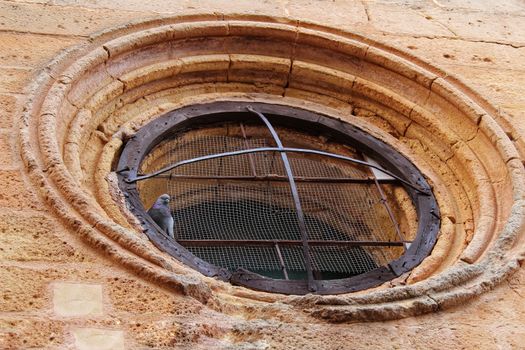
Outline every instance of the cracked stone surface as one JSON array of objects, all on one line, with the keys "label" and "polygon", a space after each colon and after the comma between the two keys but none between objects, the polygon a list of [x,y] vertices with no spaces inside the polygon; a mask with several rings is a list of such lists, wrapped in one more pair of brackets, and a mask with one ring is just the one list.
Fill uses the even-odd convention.
[{"label": "cracked stone surface", "polygon": [[[283,0],[248,2],[238,0],[126,1],[86,0],[0,0],[0,349],[349,349],[353,348],[436,349],[512,349],[524,347],[525,271],[521,269],[523,234],[517,231],[513,242],[509,232],[524,227],[517,217],[506,219],[519,210],[519,185],[509,186],[512,171],[522,172],[525,153],[525,4],[519,0],[497,2],[464,0],[342,1]],[[137,237],[132,220],[120,208],[104,177],[110,172],[112,157],[135,126],[184,102],[199,101],[198,96],[233,96],[233,90],[255,98],[274,96],[353,115],[370,130],[380,130],[415,159],[432,181],[445,218],[441,238],[431,257],[411,274],[391,283],[407,294],[422,293],[418,298],[404,299],[393,307],[362,302],[371,298],[366,292],[347,296],[297,298],[258,293],[204,279]],[[75,205],[66,209],[56,197],[56,190],[68,183],[50,181],[61,174],[61,168],[49,166],[38,181],[32,175],[42,159],[21,158],[26,145],[20,133],[25,123],[21,116],[40,96],[27,86],[38,83],[38,73],[57,55],[63,55],[75,45],[89,45],[104,37],[104,29],[121,25],[121,36],[131,31],[129,23],[149,19],[162,25],[163,19],[174,15],[217,20],[277,17],[276,22],[301,21],[313,32],[318,25],[332,26],[334,35],[343,31],[383,44],[420,64],[431,63],[435,76],[418,75],[433,93],[407,82],[404,101],[373,87],[400,84],[386,78],[381,68],[383,57],[368,49],[354,54],[375,59],[377,64],[358,68],[329,51],[335,44],[321,42],[315,51],[296,49],[294,59],[283,59],[290,49],[280,43],[267,47],[249,40],[227,43],[216,33],[236,30],[234,24],[214,28],[215,39],[197,46],[169,46],[183,59],[161,58],[168,45],[151,46],[145,51],[112,56],[112,46],[103,47],[92,60],[112,63],[86,73],[78,86],[66,75],[59,77],[58,89],[76,85],[58,111],[50,101],[46,106],[50,115],[76,116],[51,130],[62,152],[66,170],[85,192],[82,198],[72,195],[66,199]],[[495,125],[478,115],[478,122],[451,119],[451,132],[445,132],[433,117],[458,114],[453,108],[445,107],[438,94],[448,87],[441,80],[470,88],[477,102],[496,116]],[[370,95],[379,91],[394,109],[382,110],[375,104],[346,98],[345,92],[354,89]],[[318,62],[328,62],[331,68],[369,74],[367,83],[342,74],[335,76]],[[192,85],[171,95],[160,90],[174,84],[165,79],[177,75],[177,83]],[[372,294],[385,302],[395,295],[387,285]],[[468,278],[473,282],[464,289],[440,291]],[[47,134],[35,127],[27,139],[34,143]],[[477,239],[502,231],[502,241]],[[223,54],[225,45],[250,50]],[[118,235],[120,246],[130,244],[129,251],[121,255],[116,243]],[[271,76],[249,73],[254,68],[273,72]],[[57,59],[43,70],[53,77]],[[92,97],[96,84],[104,85],[104,91]],[[477,284],[476,279],[488,273],[493,278]],[[460,272],[441,278],[454,265]],[[499,253],[510,259],[506,265],[494,265],[502,259]],[[505,247],[492,255],[486,250],[494,246]],[[101,215],[87,217],[89,207]],[[251,79],[261,79],[257,86],[246,84]],[[49,150],[53,145],[43,142],[37,146]],[[95,230],[106,233],[93,240]],[[516,147],[511,151],[503,138]],[[464,250],[473,238],[472,250]],[[482,103],[489,100],[492,110]]]}]

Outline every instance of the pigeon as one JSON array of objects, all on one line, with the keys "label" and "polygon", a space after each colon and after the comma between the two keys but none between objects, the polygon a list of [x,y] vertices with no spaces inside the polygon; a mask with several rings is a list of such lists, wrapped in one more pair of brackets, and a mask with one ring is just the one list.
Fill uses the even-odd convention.
[{"label": "pigeon", "polygon": [[166,232],[174,240],[174,232],[173,228],[174,224],[174,220],[171,214],[170,207],[169,208],[170,196],[167,194],[163,194],[159,196],[151,208],[147,211],[150,216],[160,228]]}]

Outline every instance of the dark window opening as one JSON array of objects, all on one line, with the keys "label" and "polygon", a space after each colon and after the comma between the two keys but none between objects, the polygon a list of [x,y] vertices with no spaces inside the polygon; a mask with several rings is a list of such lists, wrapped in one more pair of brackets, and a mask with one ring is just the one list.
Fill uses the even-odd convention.
[{"label": "dark window opening", "polygon": [[[145,135],[154,143],[137,145],[141,155],[128,170],[120,163],[121,184],[127,192],[134,208],[148,208],[160,194],[168,193],[172,199],[170,205],[174,223],[174,239],[169,237],[141,212],[139,216],[146,227],[146,233],[159,247],[204,273],[256,289],[298,294],[313,292],[328,294],[363,289],[393,278],[419,263],[433,245],[439,224],[439,213],[430,189],[419,172],[407,174],[400,172],[402,167],[414,171],[413,165],[380,142],[359,131],[357,140],[327,126],[308,120],[292,120],[300,113],[310,117],[310,113],[290,109],[292,116],[275,112],[269,105],[256,105],[253,110],[245,104],[239,104],[230,111],[232,103],[217,103],[219,111],[200,115],[194,110],[197,122],[180,121],[167,129],[156,123],[161,135]],[[421,208],[434,210],[432,214],[426,212],[423,220]],[[392,163],[401,163],[400,168],[392,167]],[[314,115],[316,122],[322,117]]]},{"label": "dark window opening", "polygon": [[[271,278],[285,279],[283,265],[290,279],[306,279],[306,273],[300,246],[300,240],[296,232],[282,223],[294,221],[296,214],[293,210],[246,200],[238,200],[233,202],[225,202],[219,201],[182,209],[174,212],[175,222],[187,224],[188,230],[177,227],[177,240],[196,256],[215,265],[223,267],[233,272],[241,267]],[[332,241],[332,246],[315,246],[316,242],[311,242],[311,253],[314,257],[313,261],[317,264],[313,269],[316,279],[334,279],[351,277],[377,268],[378,264],[366,250],[360,247],[337,248],[337,241],[344,238],[345,234],[315,217],[305,216],[307,226],[316,226],[325,243]],[[246,242],[232,242],[234,238]],[[265,229],[254,230],[257,226]]]}]

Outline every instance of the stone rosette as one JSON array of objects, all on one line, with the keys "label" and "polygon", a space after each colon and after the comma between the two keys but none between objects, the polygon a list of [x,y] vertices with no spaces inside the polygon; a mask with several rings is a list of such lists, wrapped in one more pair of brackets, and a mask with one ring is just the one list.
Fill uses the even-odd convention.
[{"label": "stone rosette", "polygon": [[[525,211],[525,170],[511,135],[516,133],[498,114],[497,109],[453,76],[410,54],[354,34],[291,19],[250,16],[203,15],[171,17],[133,23],[95,34],[85,43],[62,52],[39,73],[28,88],[29,98],[19,122],[21,151],[29,178],[53,211],[70,229],[100,251],[140,276],[228,312],[228,305],[258,301],[254,313],[277,315],[288,307],[304,310],[313,316],[333,322],[395,319],[451,307],[491,289],[519,268],[524,250],[522,246]],[[149,242],[126,207],[126,201],[116,186],[114,167],[123,144],[142,126],[169,111],[189,105],[223,100],[230,101],[257,101],[298,107],[325,114],[357,126],[400,151],[423,172],[432,186],[440,207],[442,222],[439,239],[431,255],[409,273],[380,287],[357,293],[328,296],[289,296],[256,292],[205,277],[158,250]]]}]

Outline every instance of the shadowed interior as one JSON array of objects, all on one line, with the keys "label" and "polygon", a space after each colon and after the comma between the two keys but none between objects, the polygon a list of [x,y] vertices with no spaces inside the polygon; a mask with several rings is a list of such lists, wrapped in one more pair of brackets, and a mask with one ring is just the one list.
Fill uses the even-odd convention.
[{"label": "shadowed interior", "polygon": [[[179,167],[139,183],[141,197],[147,208],[161,193],[167,193],[172,197],[171,206],[176,240],[196,256],[214,265],[233,271],[242,268],[268,277],[280,279],[302,279],[306,278],[297,214],[279,151],[257,153],[212,159]],[[403,188],[391,178],[378,174],[380,180],[375,182],[376,176],[368,167],[318,155],[290,154],[289,158],[305,217],[315,279],[335,279],[351,277],[376,269],[400,257],[404,250],[402,245],[389,246],[388,242],[402,242],[413,239],[417,226],[413,206]],[[149,153],[142,163],[141,173],[146,174],[184,160],[208,155],[262,147],[275,147],[275,143],[266,127],[254,123],[227,122],[209,126],[181,131],[164,140]],[[284,146],[328,151],[363,160],[364,156],[361,152],[347,145],[329,140],[327,135],[315,135],[281,127],[277,129]],[[345,242],[385,242],[384,246],[349,244]],[[389,217],[388,210],[392,211],[394,217]]]}]

